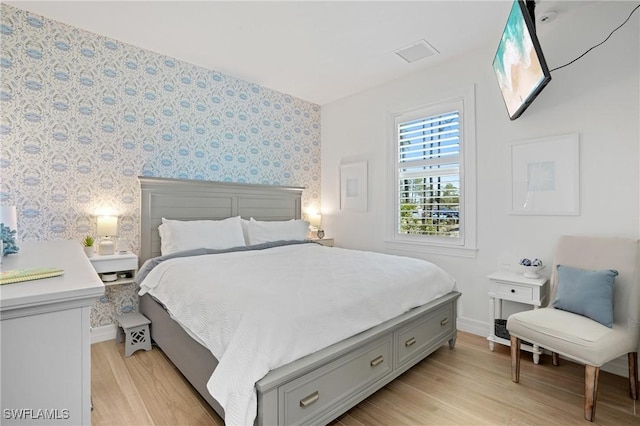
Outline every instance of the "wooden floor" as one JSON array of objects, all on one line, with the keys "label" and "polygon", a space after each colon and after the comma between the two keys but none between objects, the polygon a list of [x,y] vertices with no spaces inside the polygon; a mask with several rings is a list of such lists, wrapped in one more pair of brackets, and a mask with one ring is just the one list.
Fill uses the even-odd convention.
[{"label": "wooden floor", "polygon": [[[495,352],[489,351],[486,338],[459,332],[455,350],[450,350],[446,345],[335,421],[332,426],[393,425],[615,425],[640,425],[640,406],[628,397],[628,383],[626,378],[601,371],[596,418],[593,424],[583,419],[583,366],[562,360],[560,367],[553,367],[549,358],[543,357],[540,365],[533,365],[529,354],[523,352],[520,384],[511,383],[509,349],[498,344]],[[223,421],[191,387],[159,349],[155,348],[151,352],[138,351],[132,357],[123,358],[124,346],[108,341],[92,345],[92,421],[94,425],[224,425]]]}]

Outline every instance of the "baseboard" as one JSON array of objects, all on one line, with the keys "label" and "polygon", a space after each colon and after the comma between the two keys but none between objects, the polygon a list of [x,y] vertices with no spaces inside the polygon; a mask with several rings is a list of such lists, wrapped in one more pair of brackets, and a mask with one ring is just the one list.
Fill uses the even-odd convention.
[{"label": "baseboard", "polygon": [[116,334],[116,328],[115,324],[103,325],[105,326],[96,327],[91,329],[91,342],[92,344],[101,342],[109,340],[115,340]]},{"label": "baseboard", "polygon": [[[490,328],[488,322],[484,322],[464,317],[457,317],[457,328],[458,330],[481,336],[488,336]],[[622,356],[606,364],[601,367],[602,370],[610,373],[624,377],[628,377],[628,360],[626,356]],[[545,353],[549,354],[551,353],[545,350]]]},{"label": "baseboard", "polygon": [[461,316],[457,318],[457,328],[458,330],[481,336],[488,336],[490,328],[488,322],[484,322]]}]

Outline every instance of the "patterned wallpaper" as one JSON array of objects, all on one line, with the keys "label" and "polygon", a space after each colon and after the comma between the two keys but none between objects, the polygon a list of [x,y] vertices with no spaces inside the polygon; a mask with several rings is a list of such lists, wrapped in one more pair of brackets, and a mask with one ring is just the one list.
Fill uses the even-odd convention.
[{"label": "patterned wallpaper", "polygon": [[[304,186],[303,209],[318,207],[320,200],[320,106],[235,78],[63,24],[1,3],[0,106],[1,172],[0,201],[3,205],[16,205],[18,212],[18,240],[79,239],[87,234],[95,234],[96,214],[110,213],[119,215],[120,237],[128,238],[132,251],[137,251],[139,220],[139,175],[282,185]],[[135,288],[111,288],[95,308],[91,318],[93,327],[112,323],[113,315],[136,309]]]}]

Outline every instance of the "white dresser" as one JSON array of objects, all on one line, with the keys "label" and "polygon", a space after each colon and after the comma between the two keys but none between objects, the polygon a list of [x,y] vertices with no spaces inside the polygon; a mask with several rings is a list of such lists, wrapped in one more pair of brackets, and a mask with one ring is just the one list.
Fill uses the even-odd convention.
[{"label": "white dresser", "polygon": [[63,276],[2,285],[0,289],[0,370],[1,374],[0,423],[4,425],[41,424],[58,424],[89,425],[91,421],[91,385],[90,310],[96,298],[104,294],[105,288],[77,241],[58,240],[20,243],[20,253],[3,257],[1,266],[2,270],[7,270],[40,267],[56,267],[64,270]]}]

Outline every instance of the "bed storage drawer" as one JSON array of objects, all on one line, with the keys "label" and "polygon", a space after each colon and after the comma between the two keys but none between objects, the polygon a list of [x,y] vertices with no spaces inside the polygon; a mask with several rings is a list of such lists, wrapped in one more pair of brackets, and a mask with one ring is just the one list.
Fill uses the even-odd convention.
[{"label": "bed storage drawer", "polygon": [[396,367],[404,364],[419,356],[435,342],[441,339],[443,335],[451,332],[455,322],[453,315],[452,305],[449,304],[422,318],[416,320],[404,326],[396,333],[397,337],[396,346]]},{"label": "bed storage drawer", "polygon": [[279,387],[278,391],[280,423],[284,425],[293,425],[314,423],[314,415],[326,414],[329,407],[338,405],[346,399],[372,383],[382,378],[392,371],[392,335],[390,334],[360,349],[353,351],[326,365],[286,384]]}]

